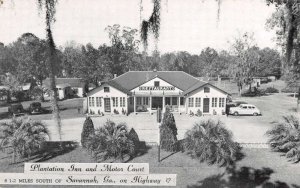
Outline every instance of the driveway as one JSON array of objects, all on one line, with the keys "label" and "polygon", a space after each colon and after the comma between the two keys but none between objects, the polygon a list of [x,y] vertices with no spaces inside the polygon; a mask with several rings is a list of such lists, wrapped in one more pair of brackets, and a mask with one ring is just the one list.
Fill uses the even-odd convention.
[{"label": "driveway", "polygon": [[[175,114],[175,119],[178,130],[178,139],[183,139],[185,132],[189,129],[191,129],[195,122],[199,121],[202,119],[212,118],[216,120],[220,119],[228,129],[232,131],[234,136],[234,140],[241,143],[266,143],[267,137],[263,134],[271,127],[265,125],[263,126],[257,123],[261,117],[234,117],[219,116],[195,117],[191,117],[184,115]],[[139,136],[140,140],[152,143],[156,143],[158,139],[158,125],[156,122],[156,115],[142,114],[137,115],[123,116],[114,116],[94,117],[92,118],[95,128],[103,124],[109,119],[117,123],[123,122],[127,124],[129,128],[134,128]],[[82,128],[84,122],[84,118],[75,118],[73,119],[68,119],[62,120],[62,136],[63,140],[73,140],[80,141],[80,139]],[[53,120],[43,120],[48,126],[51,133],[51,140],[58,140],[58,136],[56,128],[54,124]],[[253,118],[256,120],[251,120]]]}]

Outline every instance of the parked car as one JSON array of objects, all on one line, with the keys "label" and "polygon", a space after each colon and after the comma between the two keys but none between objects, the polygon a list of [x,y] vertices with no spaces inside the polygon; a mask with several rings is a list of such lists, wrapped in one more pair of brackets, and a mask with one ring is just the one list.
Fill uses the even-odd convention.
[{"label": "parked car", "polygon": [[30,114],[38,114],[43,113],[43,109],[40,102],[35,102],[31,103],[28,110]]},{"label": "parked car", "polygon": [[259,109],[255,106],[250,104],[242,104],[237,107],[234,107],[230,108],[229,114],[237,116],[238,115],[252,115],[254,116],[261,115],[261,113]]},{"label": "parked car", "polygon": [[13,116],[17,116],[24,115],[25,113],[25,111],[21,103],[14,103],[16,104],[11,104],[9,105],[8,110],[9,114]]}]

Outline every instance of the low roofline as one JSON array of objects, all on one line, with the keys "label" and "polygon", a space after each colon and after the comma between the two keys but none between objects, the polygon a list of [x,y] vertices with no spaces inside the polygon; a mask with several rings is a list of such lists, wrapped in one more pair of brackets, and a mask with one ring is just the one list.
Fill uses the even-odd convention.
[{"label": "low roofline", "polygon": [[221,89],[216,86],[215,86],[212,84],[208,82],[206,82],[206,83],[192,90],[187,93],[184,94],[185,96],[192,92],[193,92],[198,89],[204,87],[205,85],[209,85],[218,90],[228,95],[232,95],[227,92]]}]

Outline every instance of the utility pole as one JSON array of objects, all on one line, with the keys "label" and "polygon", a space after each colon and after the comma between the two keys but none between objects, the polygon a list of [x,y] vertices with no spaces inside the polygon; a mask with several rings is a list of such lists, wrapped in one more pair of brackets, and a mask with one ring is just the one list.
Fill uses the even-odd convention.
[{"label": "utility pole", "polygon": [[299,112],[299,108],[300,98],[300,88],[299,86],[298,94],[297,103],[297,107],[296,111]]}]

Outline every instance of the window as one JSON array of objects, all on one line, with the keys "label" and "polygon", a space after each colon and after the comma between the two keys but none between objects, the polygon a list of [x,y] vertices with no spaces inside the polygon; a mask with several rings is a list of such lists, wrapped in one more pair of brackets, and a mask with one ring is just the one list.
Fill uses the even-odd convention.
[{"label": "window", "polygon": [[148,97],[143,97],[143,105],[148,105],[148,99],[149,101]]},{"label": "window", "polygon": [[247,106],[243,106],[240,108],[247,109]]},{"label": "window", "polygon": [[94,108],[95,105],[95,101],[93,96],[92,98],[92,105]]},{"label": "window", "polygon": [[136,104],[138,105],[142,105],[142,97],[136,97],[136,101],[137,99]]},{"label": "window", "polygon": [[97,107],[101,107],[101,98],[100,97],[96,97],[96,105]]},{"label": "window", "polygon": [[104,87],[104,92],[106,93],[110,92],[110,91],[109,87]]},{"label": "window", "polygon": [[91,98],[93,97],[89,97],[89,106],[92,106],[92,99]]},{"label": "window", "polygon": [[225,105],[225,98],[219,98],[219,107],[224,107]]},{"label": "window", "polygon": [[165,97],[165,105],[171,105],[171,98],[169,97]]},{"label": "window", "polygon": [[125,97],[120,97],[120,107],[125,107]]},{"label": "window", "polygon": [[184,105],[184,97],[180,97],[180,105]]},{"label": "window", "polygon": [[196,98],[195,101],[195,107],[201,107],[201,98]]},{"label": "window", "polygon": [[178,103],[178,98],[176,97],[172,97],[172,105],[177,105]]},{"label": "window", "polygon": [[116,97],[116,107],[118,107],[118,97]]},{"label": "window", "polygon": [[210,93],[210,88],[208,87],[204,87],[204,93]]},{"label": "window", "polygon": [[194,98],[189,98],[188,108],[189,107],[193,107],[194,105]]},{"label": "window", "polygon": [[217,98],[213,97],[212,100],[212,107],[217,107]]},{"label": "window", "polygon": [[159,87],[160,84],[159,81],[154,81],[154,85],[155,87]]}]

